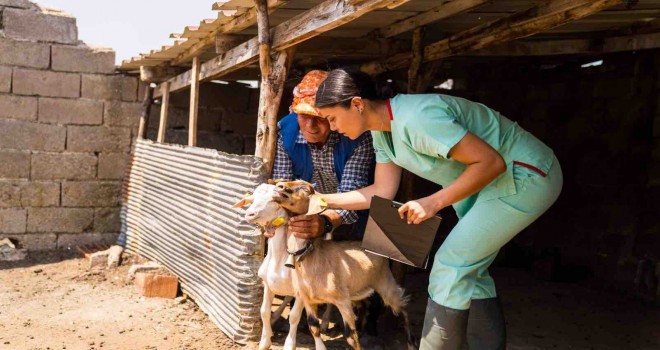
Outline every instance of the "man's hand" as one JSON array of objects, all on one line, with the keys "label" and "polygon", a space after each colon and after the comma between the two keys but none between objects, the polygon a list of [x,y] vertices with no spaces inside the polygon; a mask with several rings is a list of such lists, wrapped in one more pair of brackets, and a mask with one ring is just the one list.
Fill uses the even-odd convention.
[{"label": "man's hand", "polygon": [[311,239],[319,237],[324,234],[324,226],[325,222],[324,218],[317,214],[313,215],[301,215],[290,218],[288,228],[289,232],[292,232],[297,238],[306,239]]}]

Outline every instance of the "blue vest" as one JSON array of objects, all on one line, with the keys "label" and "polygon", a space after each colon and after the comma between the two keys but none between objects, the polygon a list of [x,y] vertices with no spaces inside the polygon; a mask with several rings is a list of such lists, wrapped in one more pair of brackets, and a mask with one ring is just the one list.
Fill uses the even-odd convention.
[{"label": "blue vest", "polygon": [[[301,179],[311,183],[314,169],[310,147],[307,143],[296,143],[300,131],[297,113],[292,113],[279,120],[279,127],[283,145],[293,164],[293,170],[294,179]],[[359,145],[364,136],[360,136],[357,140],[352,140],[340,134],[339,139],[334,148],[333,152],[334,168],[338,183],[341,182],[344,169],[346,163],[353,153],[354,149]],[[368,217],[368,210],[357,211],[359,220],[354,226],[352,235],[357,238],[362,238]],[[369,183],[373,183],[373,176],[374,164],[370,164]]]}]

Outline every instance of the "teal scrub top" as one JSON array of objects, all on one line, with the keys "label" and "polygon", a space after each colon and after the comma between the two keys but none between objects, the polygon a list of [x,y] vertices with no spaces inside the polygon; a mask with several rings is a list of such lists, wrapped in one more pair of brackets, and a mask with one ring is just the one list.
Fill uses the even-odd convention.
[{"label": "teal scrub top", "polygon": [[537,168],[547,174],[553,162],[554,155],[551,149],[516,123],[482,104],[456,97],[438,94],[417,94],[415,95],[398,95],[388,101],[391,113],[391,132],[372,131],[373,142],[376,153],[376,161],[380,163],[393,162],[399,166],[421,177],[445,187],[459,177],[465,169],[465,165],[449,157],[448,153],[469,131],[483,140],[500,153],[506,163],[507,169],[478,193],[455,204],[454,207],[461,217],[469,206],[479,202],[517,194],[513,176],[513,161],[521,162]]}]

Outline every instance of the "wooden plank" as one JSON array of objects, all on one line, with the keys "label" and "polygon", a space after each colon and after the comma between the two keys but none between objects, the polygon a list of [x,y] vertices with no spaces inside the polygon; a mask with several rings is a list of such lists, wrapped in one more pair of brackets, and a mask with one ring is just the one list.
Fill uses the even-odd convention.
[{"label": "wooden plank", "polygon": [[410,66],[408,72],[408,93],[413,93],[417,92],[417,86],[419,71],[422,59],[422,43],[421,45],[423,27],[419,27],[414,30],[412,40],[412,58]]},{"label": "wooden plank", "polygon": [[252,38],[252,36],[235,34],[217,33],[215,40],[215,54],[222,54],[244,42]]},{"label": "wooden plank", "polygon": [[[353,20],[372,10],[386,6],[394,0],[368,0],[356,6],[350,6],[342,0],[327,0],[303,14],[279,25],[271,30],[272,48],[279,51],[295,45]],[[255,37],[220,56],[206,62],[202,65],[200,79],[204,81],[218,77],[246,66],[256,61],[259,53],[258,39]],[[190,83],[186,80],[187,72],[169,80],[173,91],[177,91],[186,88]]]},{"label": "wooden plank", "polygon": [[390,25],[377,31],[377,35],[380,37],[388,38],[414,29],[415,28],[422,26],[471,10],[488,3],[492,3],[492,0],[458,0],[445,3],[423,13],[403,20]]},{"label": "wooden plank", "polygon": [[140,118],[137,137],[143,140],[146,136],[146,132],[148,128],[149,118],[150,113],[153,100],[153,94],[154,88],[148,85],[147,89],[147,93],[146,93],[142,104],[142,108]]},{"label": "wooden plank", "polygon": [[[176,58],[172,60],[171,65],[175,66],[187,62],[202,51],[207,49],[215,44],[215,35],[218,33],[237,33],[255,24],[256,22],[256,8],[251,8],[243,13],[233,18],[228,22],[223,24],[204,38],[184,52],[178,55]],[[269,11],[272,11],[279,7],[284,5],[287,1],[275,0],[268,0]]]},{"label": "wooden plank", "polygon": [[[545,3],[500,19],[461,32],[427,46],[424,50],[424,62],[430,61],[497,44],[529,36],[587,16],[612,6],[623,3],[623,0],[552,0]],[[383,61],[366,63],[360,67],[364,72],[374,75],[387,71],[406,67],[409,63],[411,56],[410,52],[405,54],[395,55]]]},{"label": "wooden plank", "polygon": [[193,57],[193,63],[191,81],[190,106],[189,115],[189,123],[188,128],[189,132],[188,137],[188,146],[196,146],[197,134],[197,125],[199,94],[199,85],[200,61],[199,57]]},{"label": "wooden plank", "polygon": [[165,66],[162,65],[158,66],[140,66],[140,80],[144,82],[155,83],[160,83],[181,72],[182,68],[178,67]]},{"label": "wooden plank", "polygon": [[633,51],[660,48],[660,33],[644,34],[593,39],[578,39],[556,40],[532,41],[516,41],[480,50],[468,52],[462,55],[473,56],[545,56],[560,55],[583,54],[600,54],[618,52]]},{"label": "wooden plank", "polygon": [[159,127],[157,135],[157,143],[163,143],[165,139],[165,135],[166,131],[168,114],[169,103],[170,89],[170,82],[165,82],[159,86],[162,93],[161,104],[160,118],[159,123]]}]

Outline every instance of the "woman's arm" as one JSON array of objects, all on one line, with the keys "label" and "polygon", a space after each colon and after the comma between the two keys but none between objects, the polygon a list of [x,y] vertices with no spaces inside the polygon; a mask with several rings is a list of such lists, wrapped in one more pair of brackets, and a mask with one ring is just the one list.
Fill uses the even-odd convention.
[{"label": "woman's arm", "polygon": [[398,210],[403,219],[404,213],[408,214],[407,223],[418,223],[429,218],[434,215],[441,209],[457,202],[481,190],[498,176],[506,170],[506,165],[500,154],[488,144],[473,134],[467,133],[449,152],[449,156],[457,161],[467,165],[466,169],[453,183],[430,196],[406,203]]},{"label": "woman's arm", "polygon": [[398,189],[401,176],[401,168],[392,162],[387,163],[376,163],[374,184],[357,190],[343,193],[322,195],[327,203],[329,208],[338,208],[350,210],[356,210],[369,209],[371,198],[375,195],[385,198],[393,199]]}]

